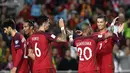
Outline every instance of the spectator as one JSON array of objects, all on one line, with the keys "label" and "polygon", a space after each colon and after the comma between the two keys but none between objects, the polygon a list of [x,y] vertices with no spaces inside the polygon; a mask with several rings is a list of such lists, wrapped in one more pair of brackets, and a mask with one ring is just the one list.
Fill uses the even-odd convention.
[{"label": "spectator", "polygon": [[8,61],[8,58],[10,54],[10,50],[11,49],[7,48],[5,41],[3,41],[3,38],[1,34],[0,35],[0,70],[3,69],[5,69],[6,66]]},{"label": "spectator", "polygon": [[119,71],[120,69],[120,63],[118,62],[120,62],[119,58],[120,54],[124,54],[122,50],[121,51],[118,45],[119,44],[114,44],[113,51],[114,64],[115,68],[115,72]]},{"label": "spectator", "polygon": [[127,45],[124,50],[124,55],[120,56],[120,63],[122,70],[130,70],[130,49]]},{"label": "spectator", "polygon": [[130,16],[126,22],[125,21],[124,33],[126,39],[129,39],[130,37],[130,32],[129,34],[130,30]]},{"label": "spectator", "polygon": [[9,55],[8,63],[6,69],[7,70],[11,70],[13,67],[12,56],[13,55]]},{"label": "spectator", "polygon": [[58,52],[57,48],[53,48],[52,53],[52,61],[54,65],[54,66],[57,70],[57,66],[60,61],[60,57],[58,56]]},{"label": "spectator", "polygon": [[64,57],[61,61],[58,67],[58,70],[77,70],[78,69],[78,65],[76,60],[72,58],[70,54],[70,50],[66,50],[65,52],[65,56]]},{"label": "spectator", "polygon": [[31,8],[28,4],[24,4],[24,6],[22,10],[20,12],[18,16],[19,17],[23,17],[25,19],[23,20],[33,19],[33,17],[31,15]]}]

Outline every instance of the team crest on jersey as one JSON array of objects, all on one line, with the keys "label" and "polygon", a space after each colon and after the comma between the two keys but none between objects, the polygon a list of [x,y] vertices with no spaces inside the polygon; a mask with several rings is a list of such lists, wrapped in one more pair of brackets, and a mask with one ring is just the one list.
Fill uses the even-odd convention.
[{"label": "team crest on jersey", "polygon": [[15,40],[15,44],[18,44],[19,42],[19,40]]}]

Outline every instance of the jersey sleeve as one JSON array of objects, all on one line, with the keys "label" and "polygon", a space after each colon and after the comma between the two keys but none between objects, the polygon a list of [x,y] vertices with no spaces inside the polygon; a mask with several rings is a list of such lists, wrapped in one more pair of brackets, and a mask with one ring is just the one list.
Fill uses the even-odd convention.
[{"label": "jersey sleeve", "polygon": [[22,59],[23,54],[23,50],[22,49],[18,49],[16,54],[14,63],[14,67],[19,67],[17,66],[21,63],[20,62]]},{"label": "jersey sleeve", "polygon": [[46,33],[45,36],[50,42],[56,42],[57,37],[53,34],[50,34]]},{"label": "jersey sleeve", "polygon": [[24,46],[26,41],[24,37],[19,34],[17,34],[14,39],[14,47],[16,51],[16,54],[14,63],[14,67],[18,67],[18,65],[19,65],[21,60],[22,60],[24,52],[23,52],[25,48],[25,46]]},{"label": "jersey sleeve", "polygon": [[105,37],[103,35],[95,34],[97,35],[92,35],[91,38],[95,40],[97,42],[105,40]]},{"label": "jersey sleeve", "polygon": [[110,32],[107,33],[109,34],[105,34],[101,35],[103,34],[98,34],[92,35],[92,37],[95,41],[96,39],[96,42],[104,41],[104,40],[112,37],[112,38],[116,40],[117,39],[119,38],[117,37],[116,36],[116,35]]},{"label": "jersey sleeve", "polygon": [[20,49],[24,48],[24,45],[26,41],[25,38],[19,35],[17,35],[14,39],[14,46],[15,50],[19,49],[22,48]]}]

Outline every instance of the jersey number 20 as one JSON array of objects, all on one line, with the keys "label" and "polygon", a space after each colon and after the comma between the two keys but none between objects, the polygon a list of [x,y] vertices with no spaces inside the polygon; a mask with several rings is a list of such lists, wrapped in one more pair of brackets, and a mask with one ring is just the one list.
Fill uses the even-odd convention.
[{"label": "jersey number 20", "polygon": [[37,43],[35,43],[35,53],[37,57],[40,57],[41,56],[41,52],[39,48],[37,47]]},{"label": "jersey number 20", "polygon": [[[78,48],[79,56],[80,61],[89,60],[92,56],[92,50],[88,47],[86,47],[82,50],[80,47]],[[89,56],[87,58],[86,53],[87,49],[89,53]]]}]

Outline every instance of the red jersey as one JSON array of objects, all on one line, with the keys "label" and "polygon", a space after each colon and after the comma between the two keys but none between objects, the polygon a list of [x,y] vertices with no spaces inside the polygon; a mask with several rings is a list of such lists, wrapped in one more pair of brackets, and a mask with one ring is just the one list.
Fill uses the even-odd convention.
[{"label": "red jersey", "polygon": [[55,41],[56,38],[55,35],[51,34],[48,34],[44,32],[40,31],[36,33],[35,33],[28,38],[28,45],[33,51],[35,55],[35,59],[33,63],[33,71],[46,69],[51,68],[53,68],[52,60],[52,56],[50,47],[50,43],[48,42]]},{"label": "red jersey", "polygon": [[100,50],[98,47],[98,53],[97,58],[99,66],[101,69],[104,68],[114,68],[113,59],[113,53],[112,55],[113,47],[114,44],[112,38],[107,38],[109,39],[104,40],[108,42],[107,43],[105,46],[107,47],[101,48],[101,45],[103,47],[102,43],[103,45],[104,43],[104,41],[102,41],[98,43],[98,46],[100,46]]},{"label": "red jersey", "polygon": [[78,72],[90,71],[97,70],[98,70],[96,59],[96,43],[98,39],[98,35],[97,37],[92,36],[90,37],[80,37],[75,39],[74,42],[74,46],[78,47],[77,48],[78,53],[79,57],[79,63]]},{"label": "red jersey", "polygon": [[[98,51],[97,54],[97,59],[98,65],[101,71],[103,69],[107,69],[110,70],[110,68],[112,72],[114,68],[113,57],[113,53],[112,55],[113,51],[112,53],[113,49],[113,48],[115,40],[120,39],[114,34],[113,36],[105,40],[98,43],[97,46]],[[105,32],[104,35],[106,34]],[[102,72],[105,73],[107,72]],[[106,32],[108,32],[107,30]],[[106,41],[106,45],[105,43]],[[105,44],[105,45],[104,46],[104,44]],[[106,70],[106,71],[107,71],[108,70]],[[110,72],[109,71],[109,73],[110,73]]]},{"label": "red jersey", "polygon": [[19,33],[16,33],[14,37],[12,37],[11,49],[12,53],[13,65],[13,66],[19,68],[17,69],[19,73],[19,71],[23,72],[28,71],[28,61],[26,57],[24,57],[24,55],[26,47],[26,41],[24,37],[22,37],[24,36]]}]

